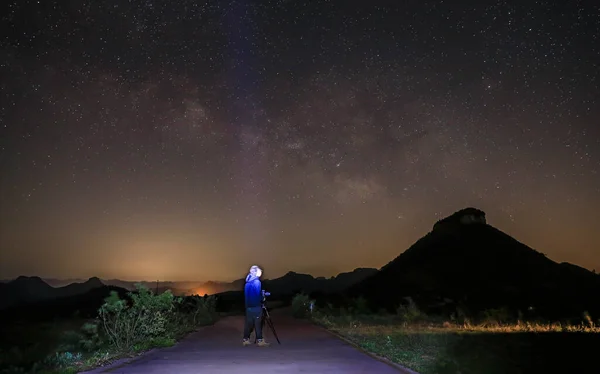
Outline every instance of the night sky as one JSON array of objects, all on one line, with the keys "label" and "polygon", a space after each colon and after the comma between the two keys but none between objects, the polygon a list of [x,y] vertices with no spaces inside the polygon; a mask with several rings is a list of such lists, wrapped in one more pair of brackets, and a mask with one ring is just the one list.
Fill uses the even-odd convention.
[{"label": "night sky", "polygon": [[164,280],[230,280],[243,277],[252,263],[264,265],[266,277],[277,277],[291,270],[329,276],[358,267],[382,267],[430,230],[435,221],[469,205],[486,211],[488,222],[555,260],[600,269],[600,7],[596,1],[332,1],[252,0],[42,1],[2,1],[0,77],[0,279],[25,275]]}]

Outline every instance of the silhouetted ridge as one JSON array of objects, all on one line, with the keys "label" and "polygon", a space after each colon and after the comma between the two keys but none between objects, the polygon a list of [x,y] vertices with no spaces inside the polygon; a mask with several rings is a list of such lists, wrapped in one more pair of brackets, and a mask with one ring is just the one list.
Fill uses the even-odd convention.
[{"label": "silhouetted ridge", "polygon": [[[163,292],[170,289],[175,295],[208,294],[220,294],[228,292],[242,292],[245,282],[245,276],[232,282],[218,282],[212,281],[199,283],[195,286],[190,282],[158,282],[160,283],[145,281],[124,281],[116,279],[102,280],[97,277],[92,277],[85,281],[81,280],[59,287],[53,287],[41,278],[20,276],[16,279],[0,284],[0,309],[29,304],[41,301],[73,296],[87,293],[91,290],[108,286],[116,287],[119,289],[134,290],[137,283],[141,283],[153,291]],[[350,272],[342,273],[328,279],[323,277],[315,278],[310,275],[290,271],[280,278],[263,280],[263,288],[278,296],[288,296],[298,292],[320,292],[329,294],[342,291],[378,271],[375,269],[359,268]],[[49,279],[54,284],[61,285],[69,280]]]},{"label": "silhouetted ridge", "polygon": [[439,220],[435,223],[433,228],[434,230],[438,227],[445,225],[453,225],[478,224],[487,224],[485,212],[479,209],[470,207],[459,210],[449,216]]},{"label": "silhouetted ridge", "polygon": [[0,310],[0,318],[4,321],[26,320],[28,323],[34,321],[51,321],[57,318],[69,318],[76,314],[80,317],[87,318],[92,318],[97,316],[97,311],[104,302],[105,298],[109,296],[111,291],[116,291],[123,298],[127,297],[127,290],[113,286],[103,286],[92,288],[83,293],[67,296],[34,301],[26,304],[22,304]]},{"label": "silhouetted ridge", "polygon": [[97,277],[90,277],[85,283],[90,286],[100,287],[104,286],[104,283]]},{"label": "silhouetted ridge", "polygon": [[374,275],[349,289],[349,296],[364,295],[374,306],[384,306],[390,309],[397,307],[407,295],[424,305],[432,307],[451,300],[452,304],[462,304],[476,310],[506,306],[511,306],[525,310],[530,306],[550,312],[561,306],[565,312],[580,314],[586,308],[597,307],[586,294],[600,291],[600,279],[590,272],[582,268],[558,264],[540,253],[485,222],[485,213],[475,208],[468,208],[457,212],[437,222],[432,230]]},{"label": "silhouetted ridge", "polygon": [[98,277],[93,277],[82,283],[74,283],[61,287],[52,287],[45,282],[39,277],[35,277],[19,276],[18,278],[0,287],[0,309],[21,305],[33,303],[46,300],[73,296],[86,293],[93,289],[105,286]]},{"label": "silhouetted ridge", "polygon": [[379,270],[372,268],[357,268],[350,272],[345,272],[339,274],[333,278],[337,285],[340,290],[345,289],[377,273]]},{"label": "silhouetted ridge", "polygon": [[21,286],[34,287],[38,286],[40,287],[44,287],[49,286],[48,284],[43,281],[40,277],[34,276],[20,276],[13,280],[14,281],[9,282],[9,284]]},{"label": "silhouetted ridge", "polygon": [[19,276],[19,277],[12,281],[7,283],[0,289],[2,293],[0,296],[0,309],[19,304],[26,303],[47,298],[54,289],[43,281],[40,277]]}]

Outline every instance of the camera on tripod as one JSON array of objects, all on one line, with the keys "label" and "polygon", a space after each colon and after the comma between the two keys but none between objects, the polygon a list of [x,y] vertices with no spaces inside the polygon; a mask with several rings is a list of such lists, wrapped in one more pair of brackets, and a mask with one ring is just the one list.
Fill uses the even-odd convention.
[{"label": "camera on tripod", "polygon": [[266,297],[270,296],[271,294],[271,293],[264,290],[261,290],[262,296],[262,302],[264,303],[266,301]]}]

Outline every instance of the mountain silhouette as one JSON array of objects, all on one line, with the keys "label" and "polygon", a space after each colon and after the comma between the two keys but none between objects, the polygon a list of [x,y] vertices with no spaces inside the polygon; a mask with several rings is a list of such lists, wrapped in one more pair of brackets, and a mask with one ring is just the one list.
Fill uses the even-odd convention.
[{"label": "mountain silhouette", "polygon": [[275,296],[282,296],[302,292],[307,293],[320,292],[325,294],[342,292],[347,288],[352,285],[362,281],[373,274],[377,273],[377,269],[369,268],[358,268],[350,272],[341,273],[334,277],[328,278],[320,277],[316,278],[311,275],[298,273],[291,271],[279,278],[270,280],[268,279],[263,281],[263,289],[267,290]]},{"label": "mountain silhouette", "polygon": [[[375,274],[378,270],[373,268],[358,268],[350,272],[341,273],[336,276],[330,278],[320,277],[314,277],[308,274],[298,273],[290,271],[281,277],[272,279],[262,279],[262,285],[263,289],[267,290],[274,295],[280,296],[293,294],[299,292],[311,293],[317,291],[327,293],[341,292],[351,285],[359,282],[371,275]],[[211,289],[216,294],[231,292],[242,291],[245,284],[245,278],[241,278],[231,282],[207,282],[203,285],[202,289]]]},{"label": "mountain silhouette", "polygon": [[11,324],[18,320],[26,321],[29,323],[33,321],[51,321],[57,318],[71,318],[76,314],[82,318],[93,318],[97,316],[98,310],[112,291],[116,291],[122,299],[127,299],[128,290],[119,287],[102,285],[88,290],[82,293],[62,297],[50,298],[30,302],[26,304],[20,304],[0,310],[0,329],[2,323],[6,323]]},{"label": "mountain silhouette", "polygon": [[409,296],[421,307],[432,311],[441,308],[456,309],[457,304],[475,313],[488,309],[506,307],[522,311],[535,310],[537,314],[555,318],[567,316],[580,316],[583,311],[600,310],[597,296],[600,289],[600,277],[590,271],[568,263],[558,263],[488,224],[484,212],[475,208],[465,208],[435,223],[432,230],[375,274],[348,289],[346,295],[351,297],[364,296],[371,306],[393,310]]},{"label": "mountain silhouette", "polygon": [[74,283],[61,287],[52,287],[39,277],[34,276],[30,277],[26,276],[20,276],[14,280],[4,283],[0,287],[0,309],[3,309],[19,305],[35,303],[40,301],[73,296],[86,293],[93,289],[105,286],[98,277],[93,277],[82,283]]},{"label": "mountain silhouette", "polygon": [[[310,294],[314,297],[330,299],[331,298],[339,299],[341,293],[350,286],[360,282],[379,271],[373,268],[358,268],[352,271],[341,273],[331,278],[317,277],[307,274],[298,273],[291,271],[279,278],[262,280],[262,288],[272,294],[268,298],[269,302],[290,303],[294,295],[298,293]],[[243,291],[245,283],[245,279],[240,279],[229,284],[236,286],[228,290],[217,293],[217,307],[226,310],[233,310],[244,311],[244,300]]]},{"label": "mountain silhouette", "polygon": [[[141,283],[150,289],[159,293],[169,290],[174,294],[179,296],[195,294],[219,294],[231,291],[242,291],[245,283],[245,277],[229,282],[157,282],[141,281],[143,282],[125,281],[116,279],[104,280],[93,277],[84,282],[76,282],[60,287],[53,287],[44,280],[38,277],[31,277],[21,276],[14,280],[0,283],[0,309],[47,300],[84,294],[93,289],[109,286],[127,290],[135,290],[135,283]],[[291,271],[279,278],[263,280],[263,288],[275,295],[289,295],[298,292],[317,292],[328,293],[341,292],[351,285],[356,283],[377,272],[377,269],[365,268],[359,268],[349,272],[341,273],[334,277],[328,278],[321,277],[316,278],[308,274],[302,274]],[[57,279],[49,279],[54,284],[64,284],[64,281]]]},{"label": "mountain silhouette", "polygon": [[339,292],[344,290],[353,285],[358,283],[375,274],[379,271],[373,268],[357,268],[351,272],[347,272],[341,273],[334,277],[332,283],[330,283],[329,287],[325,287],[325,290],[329,292]]}]

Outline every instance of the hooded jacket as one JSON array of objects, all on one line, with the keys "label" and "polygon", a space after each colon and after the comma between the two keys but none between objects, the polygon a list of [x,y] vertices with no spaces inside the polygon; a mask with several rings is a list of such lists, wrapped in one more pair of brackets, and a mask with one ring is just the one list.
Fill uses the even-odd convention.
[{"label": "hooded jacket", "polygon": [[259,277],[248,274],[246,280],[244,291],[245,295],[245,304],[246,308],[261,307],[262,303],[262,286]]}]

